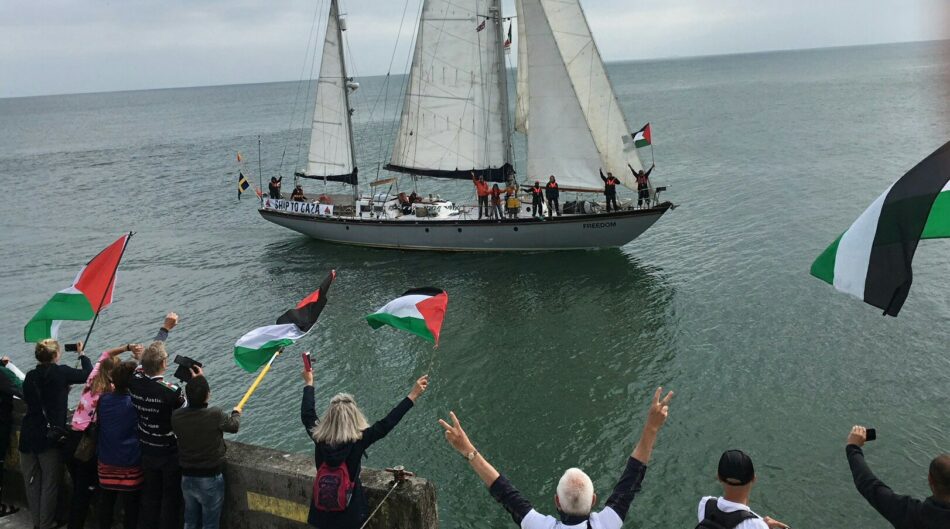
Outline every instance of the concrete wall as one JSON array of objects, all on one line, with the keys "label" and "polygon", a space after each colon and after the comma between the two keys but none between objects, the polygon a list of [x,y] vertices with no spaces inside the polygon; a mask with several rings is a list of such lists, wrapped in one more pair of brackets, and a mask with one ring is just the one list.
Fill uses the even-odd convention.
[{"label": "concrete wall", "polygon": [[[222,526],[229,529],[295,529],[308,527],[306,522],[315,471],[312,454],[289,454],[257,446],[234,442],[228,442],[228,464],[225,472],[226,496]],[[413,478],[399,485],[368,524],[366,529],[438,529],[435,487],[430,481],[420,478]],[[3,490],[4,502],[15,501],[25,506],[23,479],[20,473],[18,452],[19,426],[22,407],[18,407],[15,413],[15,423],[10,450],[7,455]],[[375,508],[392,486],[392,475],[381,470],[363,468],[361,479],[369,501],[370,512]]]}]

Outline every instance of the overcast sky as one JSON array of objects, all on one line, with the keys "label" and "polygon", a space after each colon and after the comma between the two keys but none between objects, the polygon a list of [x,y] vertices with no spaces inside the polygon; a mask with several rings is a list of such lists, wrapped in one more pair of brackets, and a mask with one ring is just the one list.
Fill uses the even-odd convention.
[{"label": "overcast sky", "polygon": [[[0,0],[0,97],[64,93],[299,80],[314,11],[328,0]],[[605,60],[639,59],[941,39],[950,38],[949,0],[581,0]],[[398,33],[403,8],[407,5],[409,14],[401,39],[406,44],[421,0],[362,0],[344,0],[343,9],[348,12],[350,45],[358,75],[386,73]],[[404,72],[407,52],[399,50],[393,72]],[[505,12],[513,14],[513,0],[504,0]]]}]

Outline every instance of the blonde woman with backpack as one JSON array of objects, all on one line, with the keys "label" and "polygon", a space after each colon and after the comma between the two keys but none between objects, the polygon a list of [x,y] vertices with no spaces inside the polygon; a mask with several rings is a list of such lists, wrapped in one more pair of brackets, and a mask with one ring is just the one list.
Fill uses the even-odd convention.
[{"label": "blonde woman with backpack", "polygon": [[374,443],[384,438],[413,406],[415,402],[426,390],[429,382],[428,375],[424,375],[415,382],[408,396],[400,401],[386,417],[370,425],[352,395],[343,393],[334,396],[321,420],[316,413],[312,371],[305,368],[302,375],[305,384],[301,406],[301,419],[309,435],[315,443],[315,465],[317,470],[308,519],[310,525],[323,529],[359,529],[368,516],[368,503],[360,481],[361,461],[366,450]]}]

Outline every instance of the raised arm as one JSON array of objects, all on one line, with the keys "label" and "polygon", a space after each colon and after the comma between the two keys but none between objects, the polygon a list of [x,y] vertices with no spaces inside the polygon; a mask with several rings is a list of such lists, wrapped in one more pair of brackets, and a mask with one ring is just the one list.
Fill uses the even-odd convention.
[{"label": "raised arm", "polygon": [[169,312],[165,317],[163,324],[155,336],[154,341],[165,342],[167,339],[169,332],[178,324],[179,316],[174,312]]},{"label": "raised arm", "polygon": [[917,501],[910,497],[897,494],[874,475],[865,461],[862,447],[866,441],[866,428],[861,426],[854,426],[848,436],[846,452],[853,479],[856,487],[859,492],[868,502],[876,510],[893,525],[897,526],[902,522],[912,503]]},{"label": "raised arm", "polygon": [[650,175],[655,167],[655,164],[654,164],[646,171],[645,176],[645,177],[649,178]]},{"label": "raised arm", "polygon": [[501,475],[475,448],[472,444],[454,412],[450,412],[451,424],[439,418],[439,424],[444,430],[446,440],[469,464],[489,490],[494,499],[503,505],[512,517],[514,523],[520,526],[522,521],[533,509],[531,503],[521,495],[505,476]]},{"label": "raised arm", "polygon": [[300,413],[301,413],[301,420],[308,434],[311,435],[313,430],[319,422],[319,419],[315,409],[315,395],[313,385],[313,373],[304,369],[302,374],[305,384],[302,397]]},{"label": "raised arm", "polygon": [[637,172],[628,162],[628,167],[635,176],[637,173]]},{"label": "raised arm", "polygon": [[403,417],[413,406],[418,397],[422,395],[427,388],[429,381],[428,375],[424,375],[415,382],[413,387],[408,396],[393,408],[387,416],[373,424],[368,429],[364,431],[362,440],[365,445],[368,446],[383,438],[400,422]]},{"label": "raised arm", "polygon": [[600,178],[605,182],[603,183],[607,183],[607,179],[603,172],[602,167],[600,170],[599,168]]},{"label": "raised arm", "polygon": [[83,342],[78,342],[77,344],[79,351],[79,360],[82,368],[74,368],[64,365],[59,365],[56,367],[60,370],[67,384],[80,384],[85,383],[94,367],[88,357],[83,354]]},{"label": "raised arm", "polygon": [[652,399],[645,424],[639,440],[635,446],[623,472],[611,495],[605,505],[610,508],[618,515],[620,519],[624,520],[629,510],[630,505],[637,494],[641,489],[641,485],[658,433],[668,416],[670,402],[673,396],[673,391],[668,392],[666,396],[662,397],[662,388],[657,388]]}]

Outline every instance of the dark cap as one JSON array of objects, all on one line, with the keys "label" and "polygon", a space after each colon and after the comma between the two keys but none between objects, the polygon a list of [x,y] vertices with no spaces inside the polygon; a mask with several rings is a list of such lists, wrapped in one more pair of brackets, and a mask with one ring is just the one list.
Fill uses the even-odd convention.
[{"label": "dark cap", "polygon": [[728,450],[722,454],[718,466],[718,476],[725,484],[736,486],[741,486],[749,484],[753,479],[755,475],[753,464],[751,458],[745,453],[740,450]]}]

